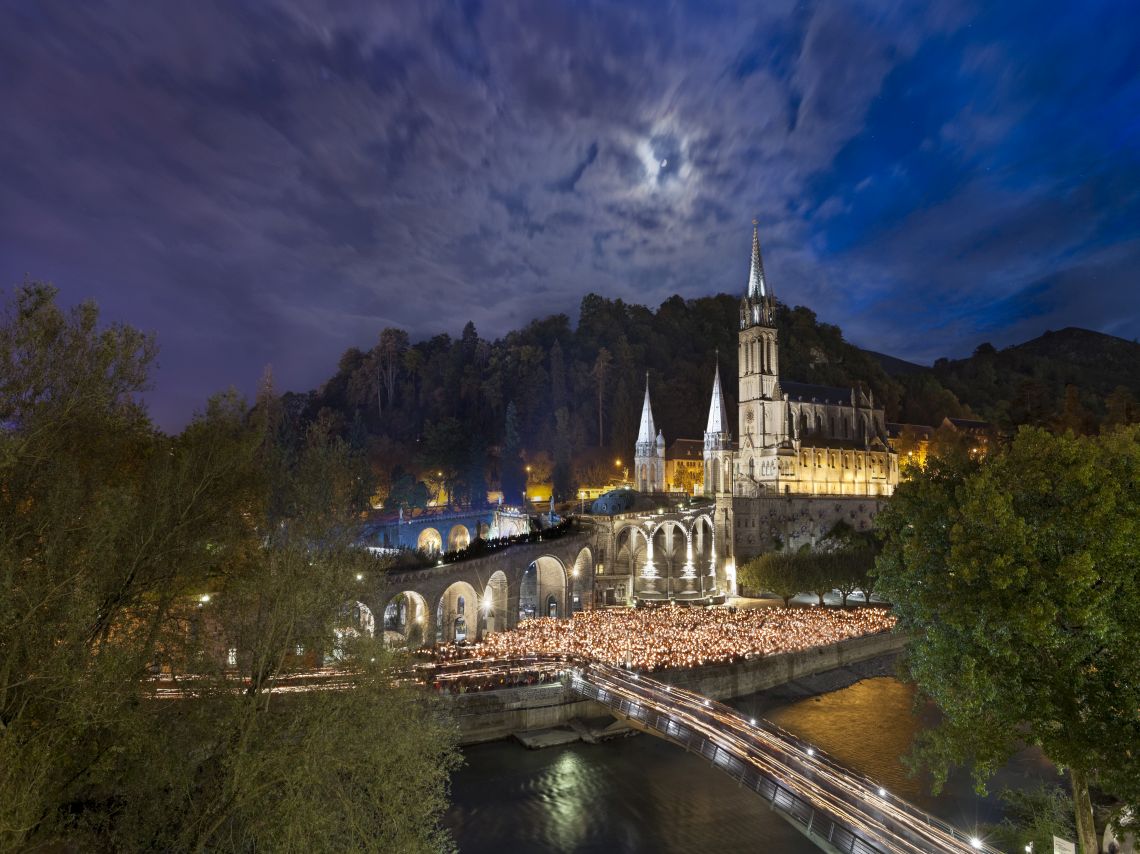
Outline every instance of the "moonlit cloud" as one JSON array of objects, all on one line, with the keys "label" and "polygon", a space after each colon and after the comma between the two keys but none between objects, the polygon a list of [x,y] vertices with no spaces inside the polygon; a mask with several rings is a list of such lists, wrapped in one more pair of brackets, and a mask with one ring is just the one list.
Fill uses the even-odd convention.
[{"label": "moonlit cloud", "polygon": [[761,218],[767,272],[778,297],[810,306],[861,345],[917,359],[966,353],[982,339],[1002,344],[1074,323],[1134,338],[1140,331],[1135,269],[1140,268],[1140,87],[1137,13],[1123,4],[729,3],[224,3],[59,2],[9,5],[0,32],[0,275],[7,286],[28,276],[55,281],[67,299],[97,298],[107,315],[158,332],[163,354],[152,402],[160,423],[176,427],[212,391],[233,384],[251,391],[264,364],[272,363],[282,386],[308,389],[329,375],[344,348],[370,345],[384,325],[402,325],[416,337],[459,330],[469,318],[489,337],[554,311],[572,315],[587,291],[655,305],[674,293],[687,297],[744,289],[751,217]]}]

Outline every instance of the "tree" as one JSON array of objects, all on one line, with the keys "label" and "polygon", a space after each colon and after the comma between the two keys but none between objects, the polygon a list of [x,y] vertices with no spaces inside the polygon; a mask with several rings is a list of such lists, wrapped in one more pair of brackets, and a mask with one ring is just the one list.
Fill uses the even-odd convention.
[{"label": "tree", "polygon": [[842,596],[841,606],[845,608],[848,602],[848,598],[857,590],[863,589],[866,576],[866,563],[873,563],[873,561],[862,561],[860,553],[845,553],[841,555],[845,559],[840,566],[839,571],[833,579],[833,586]]},{"label": "tree", "polygon": [[526,478],[521,459],[521,447],[517,419],[517,408],[512,400],[507,406],[504,429],[504,439],[500,456],[500,484],[504,501],[510,505],[523,505],[526,486]]},{"label": "tree", "polygon": [[765,554],[746,563],[738,572],[739,579],[744,586],[760,592],[770,592],[782,598],[786,608],[790,605],[790,601],[801,589],[800,567],[795,555],[778,552]]},{"label": "tree", "polygon": [[563,501],[573,498],[576,492],[573,480],[571,440],[568,410],[564,406],[556,412],[556,423],[554,457],[554,463],[552,473],[552,486],[554,498],[559,501]]},{"label": "tree", "polygon": [[423,482],[418,480],[401,466],[396,466],[392,471],[390,480],[391,484],[385,504],[389,508],[401,508],[406,510],[417,509],[425,509],[430,498],[428,488]]},{"label": "tree", "polygon": [[979,788],[1023,741],[1037,746],[1070,774],[1081,850],[1097,851],[1089,791],[1093,782],[1134,808],[1140,804],[1140,780],[1134,746],[1140,743],[1140,683],[1134,677],[1140,670],[1140,494],[1140,429],[1133,427],[1102,437],[1055,436],[1036,428],[1022,428],[1008,450],[979,465],[965,457],[928,459],[927,468],[899,487],[888,507],[877,519],[885,544],[875,570],[882,590],[894,604],[900,629],[913,636],[907,667],[922,694],[938,703],[945,719],[918,742],[914,760],[930,765],[940,786],[950,766],[971,759]]},{"label": "tree", "polygon": [[1064,396],[1060,413],[1054,423],[1054,427],[1057,432],[1071,431],[1079,435],[1085,435],[1093,431],[1094,425],[1094,419],[1081,401],[1079,389],[1075,386],[1070,384],[1065,387]]},{"label": "tree", "polygon": [[1106,412],[1104,426],[1109,428],[1131,424],[1140,421],[1140,410],[1135,397],[1127,387],[1119,385],[1105,398]]},{"label": "tree", "polygon": [[597,388],[598,412],[598,447],[604,447],[604,435],[603,424],[605,380],[612,359],[608,349],[602,347],[599,351],[593,369],[593,376],[596,382]]},{"label": "tree", "polygon": [[[377,573],[385,567],[349,541],[361,504],[360,461],[326,419],[316,419],[299,443],[283,443],[280,422],[289,417],[267,378],[253,410],[234,393],[215,397],[183,433],[170,438],[153,429],[139,400],[155,350],[152,339],[124,326],[100,329],[93,304],[63,311],[50,287],[25,285],[0,321],[0,590],[0,849],[73,848],[80,850],[187,850],[296,848],[428,851],[444,843],[435,823],[445,804],[447,770],[454,762],[451,733],[423,695],[392,683],[399,660],[379,642],[363,637],[344,606],[358,596],[357,573]],[[298,649],[333,668],[354,690],[282,695],[271,690],[278,678],[306,664]],[[156,699],[155,672],[179,677],[183,699]],[[336,645],[337,627],[357,634]]]},{"label": "tree", "polygon": [[1049,852],[1053,847],[1053,837],[1068,839],[1073,837],[1075,830],[1073,822],[1074,809],[1072,797],[1060,786],[1043,784],[1033,790],[1004,789],[999,796],[1005,806],[1005,817],[989,836],[990,841],[1002,850],[1017,852],[1030,851]]},{"label": "tree", "polygon": [[378,345],[375,351],[375,360],[380,382],[384,389],[389,407],[393,405],[399,368],[403,362],[404,354],[409,346],[409,340],[406,331],[396,328],[388,327],[381,332]]}]

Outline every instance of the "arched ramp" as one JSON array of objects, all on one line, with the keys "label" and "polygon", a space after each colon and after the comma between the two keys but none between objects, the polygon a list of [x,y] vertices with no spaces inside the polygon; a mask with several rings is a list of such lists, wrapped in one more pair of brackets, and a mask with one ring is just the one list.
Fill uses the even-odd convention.
[{"label": "arched ramp", "polygon": [[448,543],[447,547],[448,551],[456,551],[467,547],[471,541],[471,535],[469,529],[465,526],[461,524],[456,524],[451,529],[448,535]]},{"label": "arched ramp", "polygon": [[428,606],[423,596],[416,591],[406,590],[393,595],[385,605],[382,617],[382,628],[386,642],[398,646],[406,646],[410,649],[416,648],[431,640],[425,637],[428,621]]},{"label": "arched ramp", "polygon": [[481,607],[484,613],[486,633],[506,630],[509,626],[509,586],[506,574],[501,570],[497,570],[491,576],[485,585],[481,603]]},{"label": "arched ramp", "polygon": [[442,538],[438,530],[432,527],[426,527],[420,533],[417,540],[417,550],[421,551],[427,554],[436,554],[442,552]]},{"label": "arched ramp", "polygon": [[436,642],[444,643],[468,641],[473,642],[479,637],[479,597],[473,586],[466,581],[455,581],[445,589],[437,604],[436,619]]},{"label": "arched ramp", "polygon": [[567,574],[565,566],[561,560],[551,555],[545,555],[539,557],[529,565],[523,575],[520,589],[519,620],[547,617],[567,617]]}]

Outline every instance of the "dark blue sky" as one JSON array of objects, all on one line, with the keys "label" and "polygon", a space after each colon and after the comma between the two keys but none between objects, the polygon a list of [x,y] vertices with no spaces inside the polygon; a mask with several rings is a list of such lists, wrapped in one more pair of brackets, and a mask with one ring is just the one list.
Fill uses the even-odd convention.
[{"label": "dark blue sky", "polygon": [[68,301],[95,297],[107,316],[157,332],[162,353],[151,405],[160,424],[177,427],[214,391],[232,384],[251,392],[265,364],[272,362],[280,387],[306,389],[326,378],[347,346],[370,346],[383,326],[402,325],[416,337],[459,331],[468,318],[489,338],[551,311],[571,314],[587,291],[654,305],[668,297],[744,291],[752,216],[761,220],[766,270],[778,297],[811,307],[860,345],[920,361],[967,354],[983,339],[1002,346],[1071,324],[1135,339],[1140,333],[1140,9],[1135,2],[826,3],[730,2],[349,2],[32,2],[0,0],[0,280],[6,288],[28,277],[54,281]]}]

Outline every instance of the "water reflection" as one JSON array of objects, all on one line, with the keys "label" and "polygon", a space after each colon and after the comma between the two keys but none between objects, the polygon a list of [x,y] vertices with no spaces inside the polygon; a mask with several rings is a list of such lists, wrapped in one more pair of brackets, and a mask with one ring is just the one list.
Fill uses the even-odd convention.
[{"label": "water reflection", "polygon": [[[752,792],[742,788],[705,761],[659,739],[644,735],[596,746],[582,744],[531,752],[509,741],[466,749],[467,765],[453,776],[451,809],[445,821],[463,852],[708,852],[764,851],[814,854],[818,850]],[[927,780],[908,777],[901,760],[918,728],[934,723],[931,711],[915,716],[912,689],[890,677],[867,679],[843,689],[773,707],[770,694],[745,697],[732,703],[743,711],[764,716],[819,746],[853,769],[877,779],[894,792],[965,829],[1000,819],[1000,806],[994,794],[982,799],[973,793],[967,772],[953,774],[941,796],[930,796]],[[1025,788],[1056,773],[1036,750],[1021,752],[997,777],[991,792],[1006,786]]]}]

